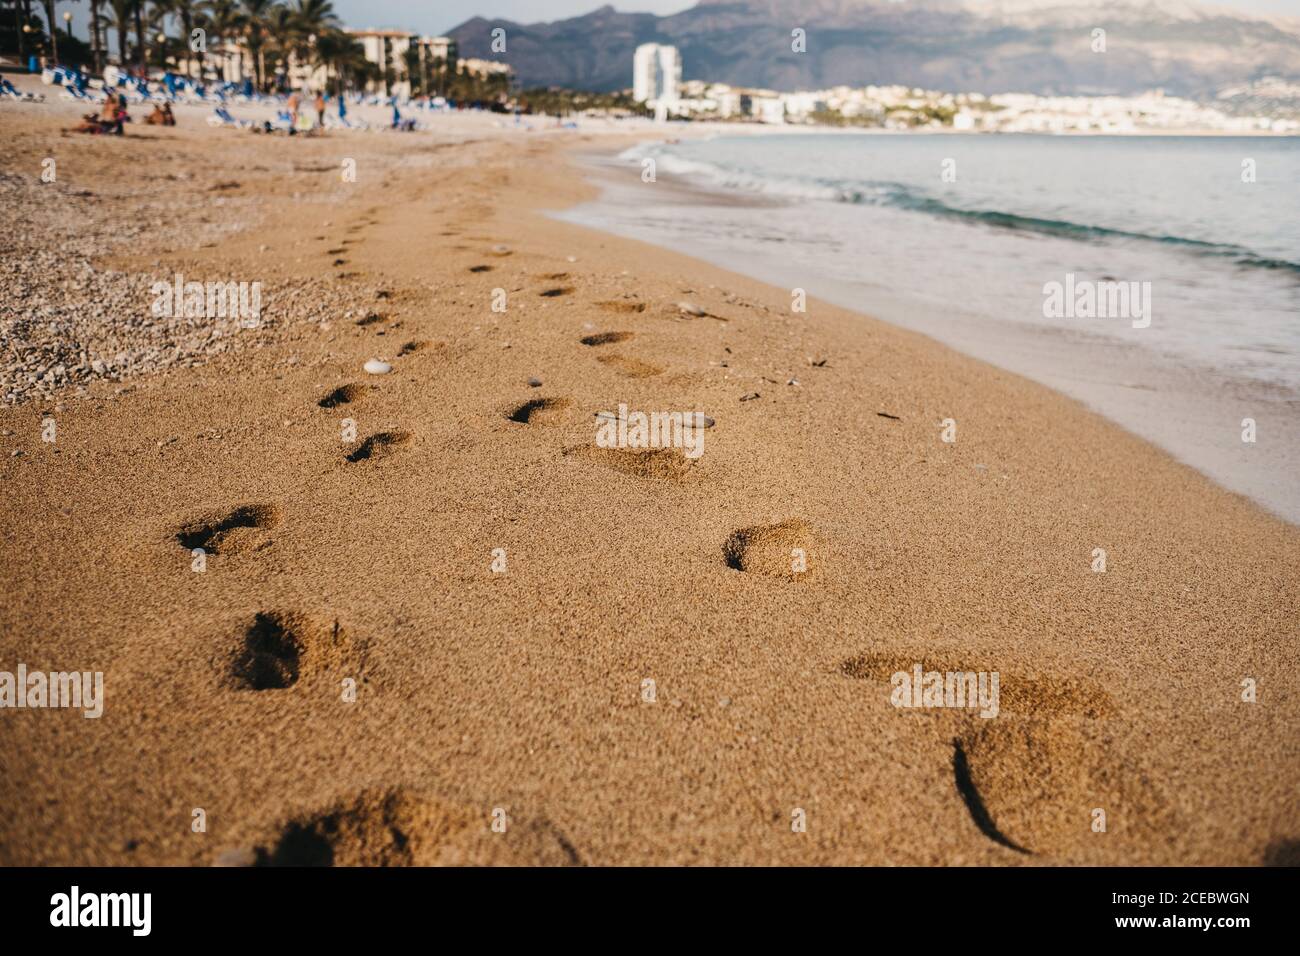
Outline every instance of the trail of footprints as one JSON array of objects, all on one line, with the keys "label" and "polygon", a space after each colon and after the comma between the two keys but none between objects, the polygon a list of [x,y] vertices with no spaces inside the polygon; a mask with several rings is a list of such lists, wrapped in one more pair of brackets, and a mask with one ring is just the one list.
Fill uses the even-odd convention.
[{"label": "trail of footprints", "polygon": [[[1077,840],[1079,812],[1100,791],[1116,794],[1137,815],[1159,813],[1160,798],[1144,780],[1117,779],[1096,726],[1116,712],[1109,696],[1089,682],[1008,677],[1001,687],[1001,707],[1012,716],[995,722],[974,718],[951,740],[952,784],[975,826],[985,837],[1013,852],[1032,855],[1067,848]],[[574,847],[546,820],[526,821],[513,842],[482,841],[482,811],[416,791],[401,788],[362,792],[284,820],[252,852],[256,865],[424,865],[492,859],[497,862],[563,864],[580,863]],[[222,664],[227,685],[244,692],[278,692],[323,675],[360,674],[366,647],[337,622],[294,611],[257,612],[242,629],[232,654]],[[819,540],[813,528],[800,518],[737,529],[720,545],[720,565],[741,574],[802,582],[814,578]],[[242,504],[225,513],[208,513],[180,527],[175,537],[183,547],[221,556],[246,555],[272,546],[271,532],[282,524],[281,508],[273,504]],[[618,449],[587,444],[561,450],[564,457],[590,461],[635,478],[678,483],[691,478],[695,463],[676,448]],[[910,671],[915,660],[925,660],[925,670],[966,671],[979,669],[916,655],[863,655],[843,661],[840,670],[849,678],[887,683],[895,671]],[[635,379],[662,374],[659,365],[605,351],[605,347],[631,341],[635,332],[612,330],[581,336],[580,345],[600,351],[596,362]],[[541,397],[508,407],[504,417],[515,425],[544,426],[565,423],[574,406],[568,397]],[[413,442],[410,432],[386,429],[364,437],[344,459],[349,466],[387,458]],[[378,386],[347,382],[318,399],[317,406],[328,411],[362,402]],[[620,300],[599,303],[606,311],[627,316],[644,312],[645,303]],[[572,287],[560,285],[541,290],[541,298],[571,295]],[[423,350],[430,343],[412,340],[399,351],[399,357]],[[365,328],[387,320],[373,311],[356,323]],[[802,568],[793,567],[791,554],[804,555]],[[500,246],[489,253],[503,258],[511,253]],[[493,271],[485,264],[470,268],[475,274]],[[566,272],[543,277],[562,282]]]}]

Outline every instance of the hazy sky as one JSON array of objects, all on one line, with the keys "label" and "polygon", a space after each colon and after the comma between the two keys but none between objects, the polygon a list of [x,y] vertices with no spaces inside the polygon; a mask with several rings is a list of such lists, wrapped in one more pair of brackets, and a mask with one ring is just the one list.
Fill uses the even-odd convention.
[{"label": "hazy sky", "polygon": [[[589,12],[608,3],[620,11],[665,14],[677,12],[695,5],[695,0],[333,0],[335,8],[350,26],[377,26],[385,24],[400,24],[431,32],[445,31],[476,15],[492,18],[497,17],[523,23],[557,20]],[[1300,0],[1209,0],[1208,5],[1221,5],[1257,13],[1268,13],[1300,16]]]},{"label": "hazy sky", "polygon": [[[476,15],[527,23],[562,19],[589,12],[605,4],[605,0],[332,0],[346,26],[360,27],[398,26],[429,34],[441,33]],[[1206,5],[1231,7],[1255,13],[1283,14],[1300,17],[1300,0],[1208,0]],[[696,0],[608,0],[616,9],[628,12],[672,13],[692,7]],[[84,2],[64,2],[58,2],[59,16],[66,9],[74,13],[74,29],[83,39],[87,36],[88,4]]]}]

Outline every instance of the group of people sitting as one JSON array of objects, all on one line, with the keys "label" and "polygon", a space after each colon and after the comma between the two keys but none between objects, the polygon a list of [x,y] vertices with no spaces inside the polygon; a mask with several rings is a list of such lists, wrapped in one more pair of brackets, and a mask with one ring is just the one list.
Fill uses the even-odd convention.
[{"label": "group of people sitting", "polygon": [[[84,115],[81,122],[74,131],[95,134],[105,134],[124,135],[124,124],[131,121],[125,96],[109,90],[106,94],[106,98],[98,114],[92,113]],[[176,122],[170,103],[155,104],[153,111],[145,120],[147,125],[175,126]]]},{"label": "group of people sitting", "polygon": [[146,124],[151,125],[172,126],[176,126],[176,121],[171,109],[170,103],[165,102],[161,104],[155,104],[153,112],[146,119]]}]

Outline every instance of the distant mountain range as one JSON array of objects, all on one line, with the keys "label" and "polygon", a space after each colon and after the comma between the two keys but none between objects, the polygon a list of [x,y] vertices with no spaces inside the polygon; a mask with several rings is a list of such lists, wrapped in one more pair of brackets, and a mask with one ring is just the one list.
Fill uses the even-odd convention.
[{"label": "distant mountain range", "polygon": [[[556,85],[602,91],[630,88],[633,52],[637,44],[654,41],[675,44],[681,51],[684,77],[783,91],[894,83],[940,90],[1053,94],[1130,94],[1160,87],[1173,94],[1202,98],[1224,87],[1271,76],[1300,83],[1300,19],[1258,17],[1175,0],[777,0],[703,0],[693,8],[670,16],[618,12],[608,5],[580,17],[548,23],[525,24],[474,17],[451,31],[463,56],[509,61],[524,87]],[[798,26],[807,32],[807,53],[791,52],[791,31]],[[507,52],[491,52],[491,30],[506,28]],[[1092,29],[1106,29],[1106,53],[1092,52]]]}]

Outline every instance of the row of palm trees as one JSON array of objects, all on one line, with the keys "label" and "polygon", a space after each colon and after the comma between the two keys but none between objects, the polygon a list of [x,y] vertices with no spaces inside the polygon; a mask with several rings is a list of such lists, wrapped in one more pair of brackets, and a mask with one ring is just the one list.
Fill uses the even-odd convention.
[{"label": "row of palm trees", "polygon": [[[89,64],[97,74],[111,56],[110,39],[116,39],[116,61],[125,69],[171,68],[188,75],[225,79],[226,56],[213,57],[224,46],[240,46],[251,60],[248,71],[260,91],[288,87],[294,67],[326,68],[338,92],[374,81],[387,91],[398,78],[391,62],[386,73],[366,59],[361,43],[343,30],[331,0],[83,0],[89,4],[90,28]],[[475,75],[465,70],[454,54],[447,60],[421,58],[413,45],[406,54],[404,75],[416,95],[441,95],[457,101],[505,101],[511,84],[504,74]],[[59,39],[54,0],[35,0],[42,9],[49,29],[52,58],[59,62]],[[24,23],[40,21],[31,19],[33,0],[0,0],[0,6],[11,6]],[[61,35],[70,47],[71,33]]]},{"label": "row of palm trees", "polygon": [[[142,71],[151,66],[182,65],[187,75],[196,62],[202,77],[207,54],[221,44],[241,44],[250,54],[255,82],[259,90],[286,83],[291,65],[329,66],[341,84],[366,77],[368,65],[361,45],[342,30],[331,0],[88,0],[90,16],[90,46],[94,72],[100,72],[110,56],[109,30],[116,34],[118,62],[125,68],[134,67]],[[50,30],[53,58],[58,61],[54,0],[40,0]],[[30,6],[30,0],[19,0],[20,7]]]}]

